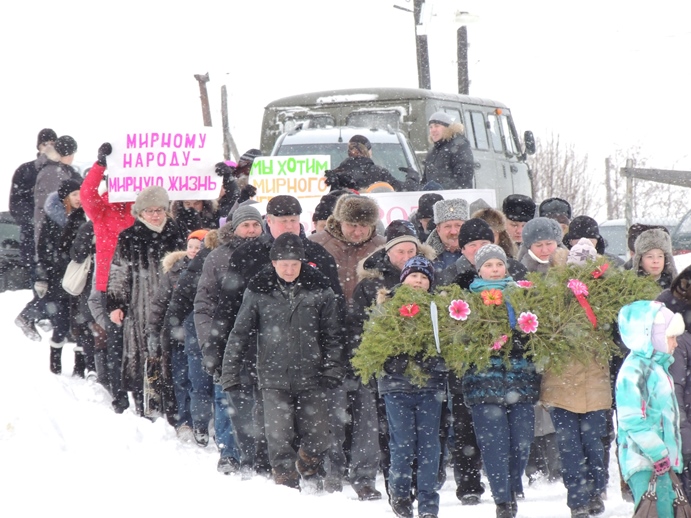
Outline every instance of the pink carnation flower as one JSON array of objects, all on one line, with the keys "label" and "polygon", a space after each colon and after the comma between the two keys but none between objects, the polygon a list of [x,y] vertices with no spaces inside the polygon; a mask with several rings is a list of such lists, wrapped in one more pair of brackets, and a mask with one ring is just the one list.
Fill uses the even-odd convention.
[{"label": "pink carnation flower", "polygon": [[533,333],[537,331],[538,325],[538,319],[536,315],[530,312],[522,312],[519,316],[517,323],[518,323],[519,327],[523,333]]},{"label": "pink carnation flower", "polygon": [[451,301],[449,308],[449,313],[452,318],[456,320],[461,320],[465,321],[468,317],[471,312],[468,303],[459,299]]},{"label": "pink carnation flower", "polygon": [[524,288],[531,288],[533,287],[533,283],[531,281],[525,280],[518,280],[520,281],[516,281],[516,283],[519,287]]},{"label": "pink carnation flower", "polygon": [[586,285],[582,281],[575,279],[570,279],[567,284],[567,286],[574,294],[576,296],[582,295],[587,296],[588,294],[588,289]]},{"label": "pink carnation flower", "polygon": [[506,335],[501,335],[499,339],[493,343],[492,349],[495,350],[499,350],[508,340],[508,336]]}]

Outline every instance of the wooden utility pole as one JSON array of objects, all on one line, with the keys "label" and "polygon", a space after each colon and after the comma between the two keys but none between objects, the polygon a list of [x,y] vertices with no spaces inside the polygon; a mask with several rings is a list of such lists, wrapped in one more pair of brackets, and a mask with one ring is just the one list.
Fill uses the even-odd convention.
[{"label": "wooden utility pole", "polygon": [[469,85],[470,83],[468,69],[468,46],[467,29],[465,25],[463,25],[457,29],[457,57],[458,79],[458,93],[464,95],[469,95]]},{"label": "wooden utility pole", "polygon": [[[633,220],[633,181],[634,177],[628,173],[626,176],[626,193],[625,214],[626,226],[627,230],[631,225]],[[626,170],[631,170],[633,167],[633,159],[626,159]]]},{"label": "wooden utility pole", "polygon": [[416,49],[418,72],[419,88],[424,89],[431,89],[431,80],[429,60],[429,55],[427,38],[426,34],[418,34],[418,27],[420,24],[422,7],[425,0],[414,0],[414,17],[416,41]]},{"label": "wooden utility pole", "polygon": [[204,126],[208,127],[212,126],[209,102],[208,94],[206,84],[209,80],[209,74],[207,73],[203,75],[198,74],[194,75],[195,79],[199,82],[200,94],[201,101],[202,105],[202,109]]},{"label": "wooden utility pole", "polygon": [[609,156],[605,160],[606,186],[606,196],[607,218],[609,220],[614,218],[613,196],[612,189],[610,174],[611,168],[611,161]]},{"label": "wooden utility pole", "polygon": [[231,160],[231,156],[235,157],[235,161],[239,160],[240,155],[229,128],[229,122],[227,102],[227,89],[224,84],[221,89],[222,105],[222,123],[224,140],[223,141],[223,151],[225,160]]}]

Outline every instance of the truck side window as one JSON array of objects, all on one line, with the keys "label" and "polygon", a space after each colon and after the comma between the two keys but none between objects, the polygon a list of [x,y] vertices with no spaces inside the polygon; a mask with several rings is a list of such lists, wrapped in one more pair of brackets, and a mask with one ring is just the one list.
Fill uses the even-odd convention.
[{"label": "truck side window", "polygon": [[502,140],[501,130],[499,126],[499,122],[496,115],[490,114],[488,117],[488,127],[490,134],[492,140],[493,148],[496,152],[502,153],[504,152],[504,148]]},{"label": "truck side window", "polygon": [[518,155],[518,150],[516,146],[516,140],[511,128],[508,117],[503,114],[500,117],[501,127],[505,145],[508,152],[514,155]]},{"label": "truck side window", "polygon": [[466,119],[466,135],[470,142],[473,148],[483,150],[489,150],[489,143],[486,131],[484,118],[482,112],[474,111],[465,111]]}]

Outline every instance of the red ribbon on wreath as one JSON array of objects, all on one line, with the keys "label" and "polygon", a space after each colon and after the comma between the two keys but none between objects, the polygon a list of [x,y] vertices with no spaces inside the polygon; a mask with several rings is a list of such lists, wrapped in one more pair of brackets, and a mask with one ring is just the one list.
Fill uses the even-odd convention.
[{"label": "red ribbon on wreath", "polygon": [[570,279],[567,286],[572,292],[585,312],[587,317],[595,329],[597,323],[597,319],[590,305],[586,299],[588,295],[588,288],[584,283],[576,279]]}]

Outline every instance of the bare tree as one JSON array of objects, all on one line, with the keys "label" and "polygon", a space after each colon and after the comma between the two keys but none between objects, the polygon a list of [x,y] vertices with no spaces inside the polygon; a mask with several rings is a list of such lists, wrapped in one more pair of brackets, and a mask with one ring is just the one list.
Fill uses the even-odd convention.
[{"label": "bare tree", "polygon": [[536,153],[530,158],[530,165],[532,172],[532,184],[534,196],[538,202],[547,198],[554,197],[564,198],[572,205],[572,215],[591,215],[596,212],[599,201],[597,195],[598,187],[602,184],[594,180],[588,170],[588,155],[579,155],[572,144],[563,144],[560,136],[552,133],[546,140],[536,139]]},{"label": "bare tree", "polygon": [[[671,218],[680,219],[688,209],[688,200],[691,193],[691,189],[650,181],[633,179],[633,216],[635,221],[647,218]],[[640,146],[633,146],[626,150],[618,149],[608,158],[610,166],[609,183],[607,187],[608,204],[612,209],[607,218],[612,219],[624,218],[625,202],[625,188],[626,180],[620,173],[621,168],[625,167],[627,159],[631,159],[634,167],[639,168],[654,167],[642,153]]]}]

